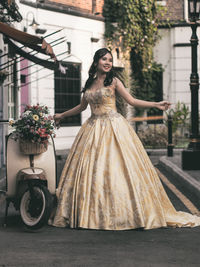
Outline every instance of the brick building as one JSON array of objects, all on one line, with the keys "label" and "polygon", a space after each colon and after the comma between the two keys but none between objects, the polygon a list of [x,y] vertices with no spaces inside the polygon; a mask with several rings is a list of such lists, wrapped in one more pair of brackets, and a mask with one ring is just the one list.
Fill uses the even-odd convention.
[{"label": "brick building", "polygon": [[72,9],[72,10],[81,12],[83,14],[91,14],[100,13],[101,15],[102,11],[104,2],[103,0],[76,0],[78,1],[70,0],[49,0],[49,2],[56,5],[58,4],[62,4],[64,9],[65,8],[67,7]]},{"label": "brick building", "polygon": [[163,1],[158,1],[158,3],[161,2],[162,5],[166,6],[167,10],[165,17],[165,18],[175,22],[179,21],[183,21],[185,20],[186,10],[187,1],[181,0],[165,0]]}]

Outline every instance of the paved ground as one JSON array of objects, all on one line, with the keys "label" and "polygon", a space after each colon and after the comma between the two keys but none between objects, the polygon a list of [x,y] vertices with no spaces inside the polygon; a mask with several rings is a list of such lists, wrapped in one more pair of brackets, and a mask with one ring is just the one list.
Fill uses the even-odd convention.
[{"label": "paved ground", "polygon": [[[120,266],[124,267],[135,266],[149,267],[154,266],[162,267],[169,266],[199,266],[200,227],[193,228],[169,229],[159,229],[144,231],[140,230],[118,231],[73,230],[71,229],[63,229],[47,226],[36,232],[30,232],[24,231],[21,223],[19,214],[11,207],[9,211],[8,224],[7,228],[2,228],[4,201],[2,197],[0,208],[0,267],[6,266],[45,266],[94,267],[98,266],[107,267],[116,267]],[[166,191],[177,210],[189,211],[176,194],[166,187]],[[61,157],[58,161],[58,172],[60,172],[65,160]],[[150,156],[154,164],[159,162],[158,156]]]},{"label": "paved ground", "polygon": [[200,231],[199,228],[189,229],[160,229],[144,231],[135,230],[118,232],[112,231],[73,230],[67,229],[61,229],[50,227],[46,227],[41,231],[37,233],[26,233],[18,226],[11,225],[6,229],[0,229],[0,266],[68,266],[81,267],[85,266],[92,267],[100,266],[105,267],[112,267],[121,266],[125,267],[134,266],[156,266],[160,267],[171,266],[199,266],[199,247],[200,243],[199,238]]}]

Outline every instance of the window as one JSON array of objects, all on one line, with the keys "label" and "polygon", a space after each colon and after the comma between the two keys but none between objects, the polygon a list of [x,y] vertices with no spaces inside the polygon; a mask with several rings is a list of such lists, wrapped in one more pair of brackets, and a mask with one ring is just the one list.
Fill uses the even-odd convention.
[{"label": "window", "polygon": [[[67,69],[66,74],[63,74],[58,71],[55,71],[54,79],[55,97],[55,111],[56,113],[60,113],[70,109],[74,107],[79,104],[80,104],[81,96],[81,65],[77,63],[75,63],[63,62],[63,67],[64,65]],[[81,116],[79,113],[78,115],[69,117],[62,121],[62,126],[80,126],[81,124]]]},{"label": "window", "polygon": [[26,83],[26,75],[22,74],[20,76],[21,83]]}]

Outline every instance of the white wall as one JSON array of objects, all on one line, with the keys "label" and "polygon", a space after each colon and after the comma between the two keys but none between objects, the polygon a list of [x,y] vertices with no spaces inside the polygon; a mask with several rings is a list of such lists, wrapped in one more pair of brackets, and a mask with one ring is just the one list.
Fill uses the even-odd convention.
[{"label": "white wall", "polygon": [[[154,51],[155,55],[155,60],[163,65],[164,70],[163,79],[163,84],[164,98],[170,100],[174,106],[178,101],[183,102],[190,106],[191,102],[191,96],[189,82],[190,82],[191,66],[191,46],[179,47],[174,47],[175,44],[180,43],[190,43],[190,40],[192,32],[190,27],[177,27],[175,28],[165,29],[161,29],[160,33],[162,37],[157,44]],[[198,64],[200,57],[200,49],[198,46]],[[197,35],[199,36],[200,30],[198,27],[198,31]],[[200,68],[198,68],[198,73],[200,70]]]},{"label": "white wall", "polygon": [[[65,37],[67,41],[57,46],[53,47],[55,54],[66,52],[61,56],[57,58],[60,60],[81,63],[82,67],[81,78],[82,76],[82,88],[88,76],[88,72],[94,54],[97,49],[104,47],[104,22],[81,17],[74,16],[40,9],[36,9],[19,3],[19,9],[25,21],[20,24],[21,29],[31,23],[33,16],[31,12],[33,12],[36,20],[40,25],[39,27],[47,29],[46,35],[62,28],[62,31],[45,39],[49,43],[61,37]],[[52,114],[54,114],[54,72],[36,65],[30,69],[31,73],[37,70],[41,70],[31,76],[30,94],[31,104],[39,103],[47,105],[50,109]],[[57,138],[55,139],[56,149],[63,149],[70,148],[73,141],[80,127],[62,127],[57,133]],[[89,108],[82,113],[82,123],[90,116],[90,111]],[[67,42],[71,42],[71,56],[68,55],[67,50]],[[100,39],[97,43],[91,42],[91,37]],[[31,27],[28,27],[28,33],[35,34]]]}]

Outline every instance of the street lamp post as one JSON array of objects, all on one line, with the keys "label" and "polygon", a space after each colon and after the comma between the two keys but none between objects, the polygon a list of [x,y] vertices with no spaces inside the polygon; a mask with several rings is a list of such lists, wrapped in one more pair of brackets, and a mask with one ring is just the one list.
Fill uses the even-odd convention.
[{"label": "street lamp post", "polygon": [[191,125],[190,142],[187,149],[182,152],[182,168],[186,170],[200,170],[200,145],[199,124],[199,99],[198,101],[199,93],[198,95],[199,85],[198,66],[197,62],[198,58],[197,51],[198,42],[198,38],[196,33],[198,25],[197,21],[199,20],[200,12],[200,0],[188,0],[188,15],[192,31],[192,35],[190,40],[191,44],[191,63],[192,71],[190,77],[191,102]]}]

